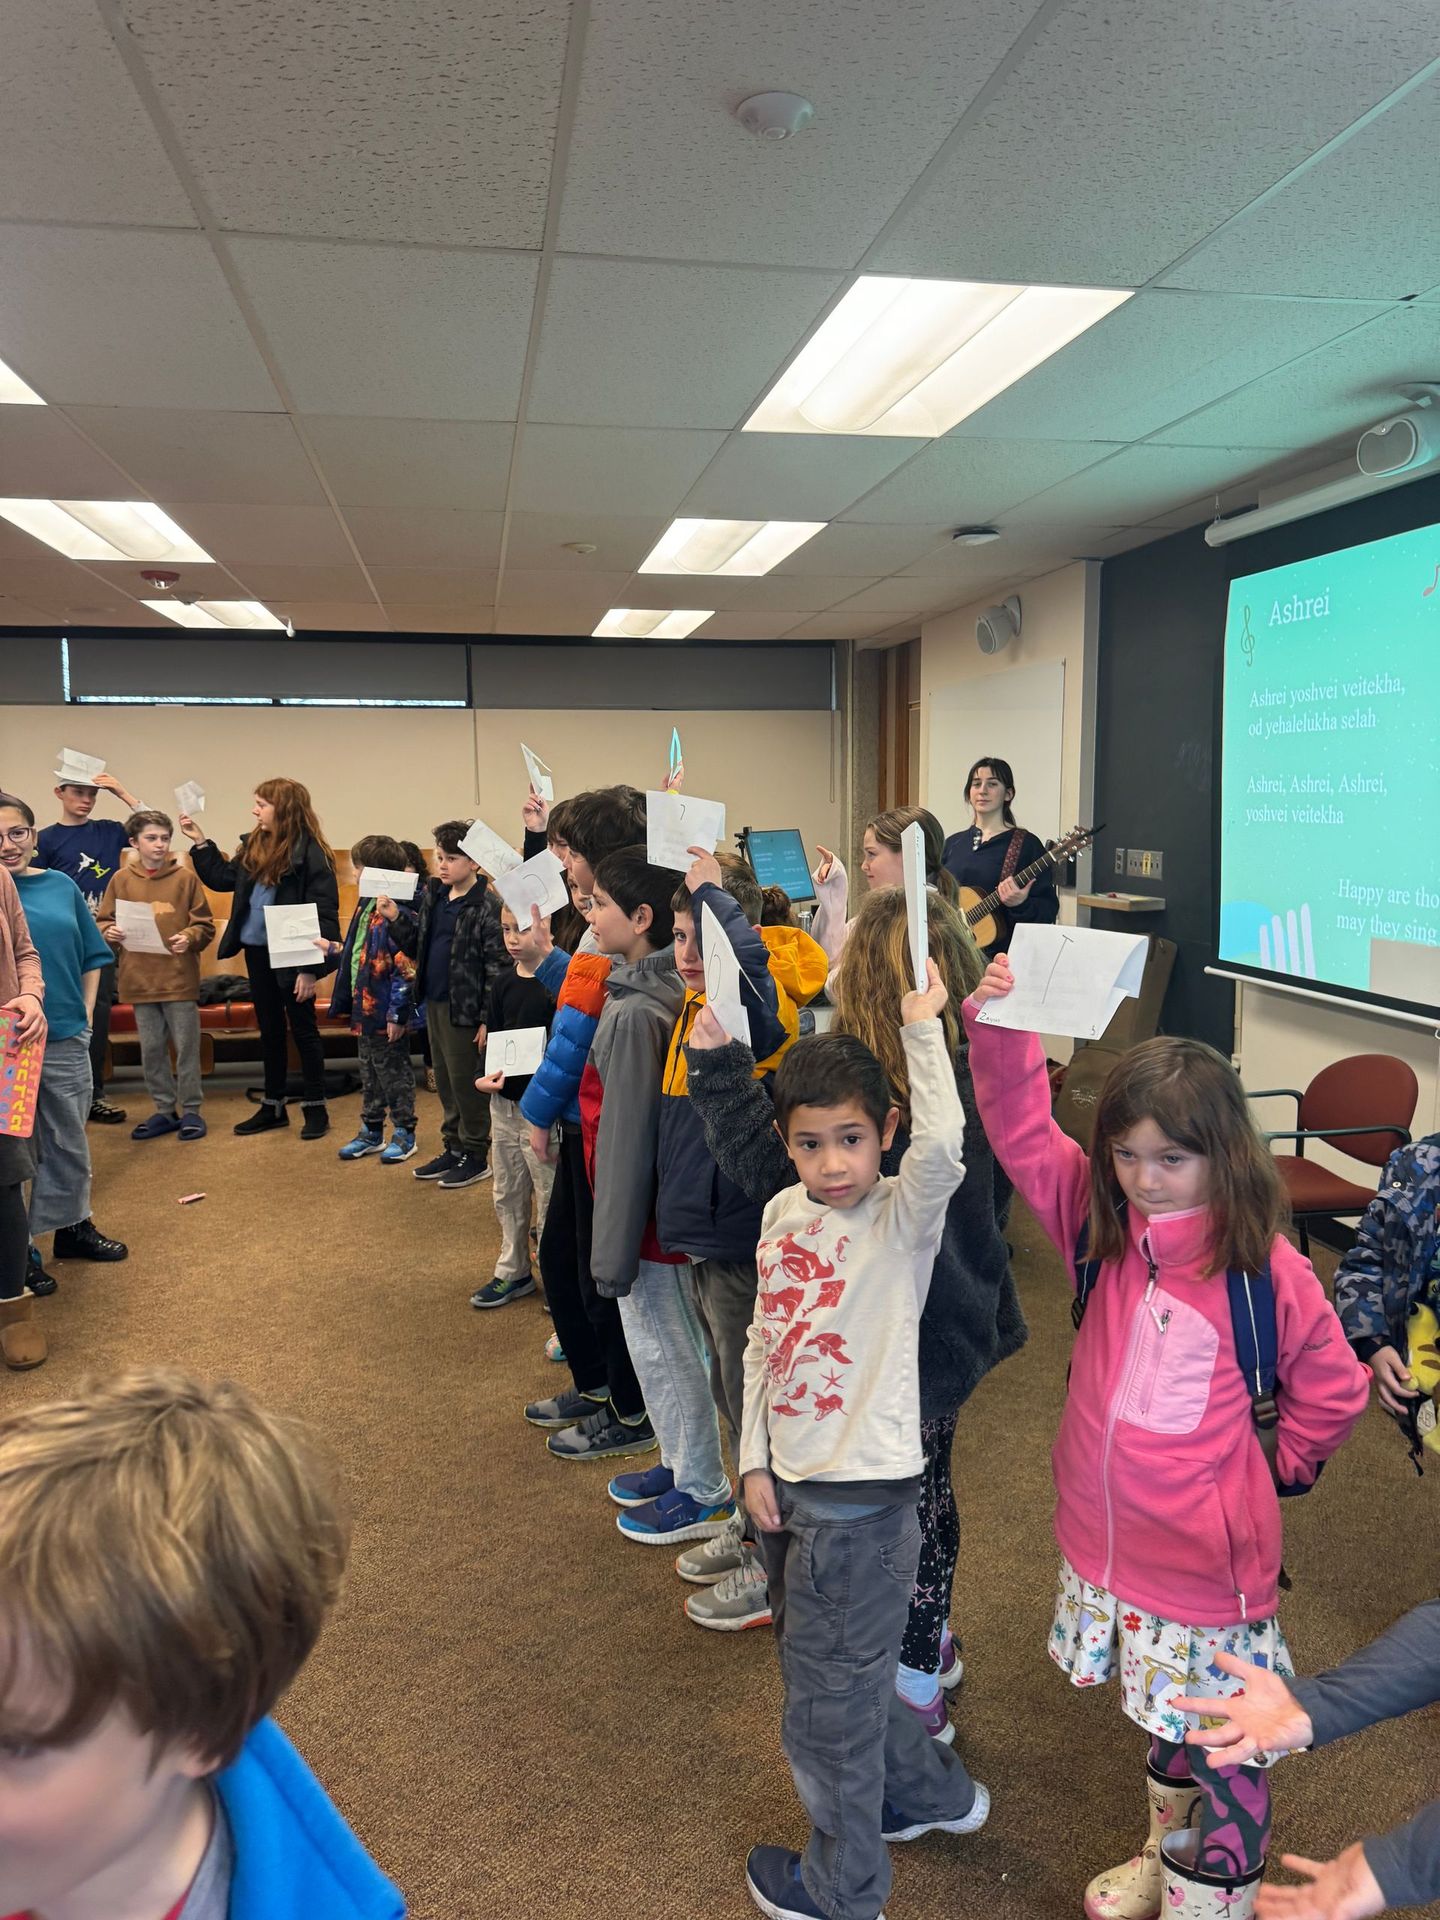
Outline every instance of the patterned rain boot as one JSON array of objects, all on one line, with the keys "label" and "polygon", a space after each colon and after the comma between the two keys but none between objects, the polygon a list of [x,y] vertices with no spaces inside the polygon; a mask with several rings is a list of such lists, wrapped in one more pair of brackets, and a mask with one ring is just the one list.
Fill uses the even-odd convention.
[{"label": "patterned rain boot", "polygon": [[1166,1920],[1252,1920],[1255,1901],[1265,1868],[1264,1860],[1247,1875],[1231,1876],[1199,1870],[1193,1863],[1200,1837],[1194,1829],[1165,1838],[1161,1850]]},{"label": "patterned rain boot", "polygon": [[1161,1841],[1168,1835],[1192,1827],[1199,1818],[1201,1795],[1193,1781],[1169,1779],[1146,1764],[1146,1780],[1149,1809],[1149,1833],[1142,1850],[1129,1861],[1097,1875],[1086,1888],[1083,1908],[1088,1920],[1156,1920],[1162,1909]]}]

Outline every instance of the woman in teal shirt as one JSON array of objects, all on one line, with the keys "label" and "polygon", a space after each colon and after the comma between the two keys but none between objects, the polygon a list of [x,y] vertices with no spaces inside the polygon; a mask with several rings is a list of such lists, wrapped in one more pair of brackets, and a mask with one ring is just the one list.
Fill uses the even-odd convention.
[{"label": "woman in teal shirt", "polygon": [[94,1094],[89,1049],[93,1012],[102,969],[115,962],[78,887],[64,874],[32,866],[36,841],[34,812],[21,798],[0,792],[0,860],[14,879],[45,980],[48,1033],[41,1076],[33,1143],[37,1165],[30,1200],[30,1288],[35,1294],[53,1292],[55,1283],[44,1271],[34,1241],[39,1234],[54,1230],[54,1257],[111,1261],[125,1259],[128,1247],[101,1234],[91,1218],[91,1164],[85,1128]]}]

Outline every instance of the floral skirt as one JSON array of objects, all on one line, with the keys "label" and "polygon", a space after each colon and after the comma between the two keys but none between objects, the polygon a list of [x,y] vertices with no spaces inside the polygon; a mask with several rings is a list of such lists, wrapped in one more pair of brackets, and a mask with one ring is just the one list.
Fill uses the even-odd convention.
[{"label": "floral skirt", "polygon": [[[1122,1711],[1138,1725],[1169,1743],[1182,1744],[1191,1719],[1167,1704],[1172,1694],[1223,1697],[1243,1691],[1243,1682],[1220,1669],[1215,1656],[1223,1651],[1289,1679],[1295,1671],[1284,1634],[1276,1616],[1222,1628],[1184,1625],[1132,1607],[1109,1592],[1083,1581],[1066,1560],[1061,1561],[1053,1626],[1047,1643],[1050,1656],[1076,1687],[1087,1688],[1108,1682],[1115,1672],[1118,1647]],[[1277,1756],[1257,1755],[1249,1764],[1269,1767]]]}]

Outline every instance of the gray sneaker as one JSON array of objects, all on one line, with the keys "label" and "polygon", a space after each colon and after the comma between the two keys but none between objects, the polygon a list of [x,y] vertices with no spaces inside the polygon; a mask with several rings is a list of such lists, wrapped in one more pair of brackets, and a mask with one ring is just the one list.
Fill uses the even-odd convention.
[{"label": "gray sneaker", "polygon": [[772,1616],[764,1564],[751,1549],[739,1565],[715,1584],[688,1596],[685,1603],[686,1616],[696,1625],[723,1632],[734,1632],[771,1623]]},{"label": "gray sneaker", "polygon": [[527,1404],[524,1409],[524,1419],[538,1427],[557,1430],[571,1427],[605,1407],[606,1395],[590,1398],[572,1387],[551,1398]]},{"label": "gray sneaker", "polygon": [[742,1548],[744,1516],[738,1512],[721,1533],[689,1548],[678,1556],[675,1563],[677,1573],[686,1581],[696,1585],[711,1586],[742,1565],[745,1556]]}]

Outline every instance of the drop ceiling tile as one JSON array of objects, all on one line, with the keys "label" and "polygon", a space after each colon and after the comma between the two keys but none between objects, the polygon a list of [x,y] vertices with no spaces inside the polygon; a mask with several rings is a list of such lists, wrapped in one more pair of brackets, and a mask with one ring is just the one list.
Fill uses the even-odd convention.
[{"label": "drop ceiling tile", "polygon": [[484,568],[498,564],[502,514],[439,509],[420,511],[357,506],[346,511],[345,517],[362,558],[367,562],[397,568],[459,567]]},{"label": "drop ceiling tile", "polygon": [[[32,541],[23,556],[6,555],[0,562],[0,589],[43,606],[62,605],[68,609],[90,604],[116,607],[130,597],[118,591],[114,580],[90,570],[90,562],[84,567]],[[142,589],[137,576],[135,580],[136,599]]]},{"label": "drop ceiling tile", "polygon": [[[179,585],[170,591],[170,597],[231,599],[254,597],[246,582],[243,587],[229,570],[219,565],[187,564],[172,570],[180,573]],[[106,581],[111,588],[137,598],[165,598],[167,594],[142,579],[141,563],[130,561],[115,563],[93,561],[85,563],[96,578]]]},{"label": "drop ceiling tile", "polygon": [[478,606],[488,610],[494,603],[497,574],[493,569],[475,568],[375,566],[370,569],[376,592],[386,605]]},{"label": "drop ceiling tile", "polygon": [[1434,82],[1416,89],[1266,202],[1210,238],[1195,256],[1166,277],[1166,285],[1195,288],[1239,288],[1285,294],[1352,295],[1361,300],[1405,298],[1428,286],[1435,266],[1435,151],[1440,85]]},{"label": "drop ceiling tile", "polygon": [[[669,515],[619,518],[601,514],[519,513],[512,514],[506,565],[528,571],[548,569],[563,573],[634,571],[669,525]],[[588,557],[565,551],[568,541],[596,545],[597,551]]]},{"label": "drop ceiling tile", "polygon": [[[568,250],[797,264],[851,265],[887,218],[1034,10],[1034,0],[991,0],[982,8],[957,9],[946,0],[913,0],[905,9],[878,9],[862,0],[790,0],[780,9],[751,0],[719,7],[676,6],[663,0],[614,0],[592,12],[561,216],[560,245]],[[731,111],[749,93],[793,85],[814,101],[814,124],[783,145],[757,138],[742,127]]]},{"label": "drop ceiling tile", "polygon": [[458,635],[489,635],[494,629],[494,616],[490,607],[462,608],[405,604],[392,608],[392,620],[397,631],[416,634],[443,633]]},{"label": "drop ceiling tile", "polygon": [[698,641],[758,641],[778,639],[784,636],[795,623],[797,616],[793,610],[764,613],[717,612],[697,630],[693,637]]},{"label": "drop ceiling tile", "polygon": [[935,549],[901,571],[904,577],[929,579],[938,587],[955,582],[965,584],[976,577],[1029,564],[1037,557],[1051,558],[1060,554],[1068,559],[1096,554],[1100,542],[1115,533],[1114,527],[1076,522],[1073,526],[1050,524],[1001,527],[1002,539],[980,548],[965,548],[956,543]]},{"label": "drop ceiling tile", "polygon": [[515,419],[535,289],[538,255],[490,255],[383,246],[343,246],[268,238],[238,238],[228,243],[297,410],[306,414],[501,422]]},{"label": "drop ceiling tile", "polygon": [[1106,0],[1073,0],[1059,11],[970,122],[920,196],[885,234],[869,264],[874,270],[1117,286],[1144,283],[1435,57],[1433,10],[1398,0],[1358,13],[1328,6],[1276,5],[1270,0],[1228,0],[1221,14],[1187,0],[1151,0],[1144,8],[1114,7]]},{"label": "drop ceiling tile", "polygon": [[919,525],[860,524],[835,520],[780,564],[772,578],[809,575],[849,577],[882,576],[910,567],[931,551],[949,549],[954,523]]},{"label": "drop ceiling tile", "polygon": [[943,581],[930,577],[897,575],[874,583],[836,604],[831,610],[839,614],[853,610],[859,614],[880,613],[894,617],[905,614],[926,612],[947,596],[948,589]]},{"label": "drop ceiling tile", "polygon": [[[531,636],[589,638],[596,620],[588,620],[573,610],[547,610],[523,606],[501,606],[496,610],[491,631],[496,635],[521,638]],[[483,659],[476,667],[477,681],[483,690]]]},{"label": "drop ceiling tile", "polygon": [[0,118],[0,218],[195,227],[198,222],[93,0],[12,0],[4,15],[5,106]]},{"label": "drop ceiling tile", "polygon": [[841,284],[837,274],[767,272],[753,268],[557,259],[549,288],[528,417],[557,424],[657,427],[734,427],[749,410]]},{"label": "drop ceiling tile", "polygon": [[859,639],[883,632],[893,623],[894,615],[879,613],[862,614],[858,609],[848,614],[839,608],[810,616],[788,630],[784,637],[788,639],[834,640]]},{"label": "drop ceiling tile", "polygon": [[570,12],[567,0],[466,0],[466,4],[364,9],[343,0],[248,0],[242,5],[196,7],[191,0],[126,0],[125,19],[211,206],[224,226],[281,233],[537,247],[542,233]]},{"label": "drop ceiling tile", "polygon": [[228,565],[242,568],[248,563],[313,566],[354,564],[354,554],[331,507],[203,504],[162,503],[208,552]]},{"label": "drop ceiling tile", "polygon": [[517,463],[514,503],[519,509],[552,513],[661,514],[668,520],[725,440],[724,431],[570,427],[526,423]]},{"label": "drop ceiling tile", "polygon": [[956,436],[1124,441],[1140,438],[1385,312],[1379,304],[1338,301],[1270,299],[1144,291],[960,424]]},{"label": "drop ceiling tile", "polygon": [[154,409],[76,407],[68,410],[72,419],[138,482],[144,493],[174,501],[224,502],[246,505],[323,504],[324,495],[288,417],[283,414]]},{"label": "drop ceiling tile", "polygon": [[1128,447],[1103,464],[1059,483],[1006,515],[1008,526],[1023,530],[1027,524],[1054,524],[1073,514],[1078,521],[1138,524],[1199,495],[1259,475],[1274,466],[1280,456],[1274,451],[1250,447],[1210,448],[1179,447],[1149,443]]},{"label": "drop ceiling tile", "polygon": [[245,567],[245,580],[257,597],[269,601],[279,600],[342,602],[364,602],[371,598],[362,571],[355,565],[310,566],[251,563]]},{"label": "drop ceiling tile", "polygon": [[867,578],[787,576],[774,573],[759,578],[727,577],[644,576],[633,583],[629,600],[609,603],[636,606],[702,606],[725,612],[789,612],[795,617],[830,606],[872,583]]},{"label": "drop ceiling tile", "polygon": [[[1167,531],[1159,528],[1142,526],[1118,529],[1090,543],[1086,549],[1086,557],[1111,558],[1149,544],[1167,536]],[[1205,510],[1201,509],[1196,518],[1206,517]]]},{"label": "drop ceiling tile", "polygon": [[1010,441],[952,435],[925,448],[900,471],[847,511],[844,521],[934,524],[945,520],[952,526],[988,522],[1017,502],[1105,458],[1117,450],[1113,442]]},{"label": "drop ceiling tile", "polygon": [[341,506],[503,510],[514,430],[510,424],[441,420],[404,420],[306,415],[300,424],[320,460],[327,481]]},{"label": "drop ceiling tile", "polygon": [[134,488],[105,456],[91,448],[59,412],[47,407],[0,405],[0,495],[7,498],[124,499],[134,498]]},{"label": "drop ceiling tile", "polygon": [[383,610],[372,601],[320,601],[310,602],[297,600],[275,604],[272,610],[289,616],[298,633],[331,632],[383,632],[391,630],[392,624]]},{"label": "drop ceiling tile", "polygon": [[1440,367],[1440,307],[1418,303],[1394,307],[1378,319],[1255,382],[1244,389],[1165,428],[1156,438],[1168,444],[1206,446],[1249,444],[1296,449],[1318,447],[1343,438],[1354,439],[1363,429],[1406,406],[1398,388],[1409,381],[1434,378]]},{"label": "drop ceiling tile", "polygon": [[52,404],[140,407],[231,408],[242,411],[278,410],[281,404],[207,241],[199,234],[0,225],[0,356],[24,371],[24,377]]},{"label": "drop ceiling tile", "polygon": [[0,591],[0,626],[11,628],[30,625],[47,626],[54,624],[55,617],[53,609],[31,605]]},{"label": "drop ceiling tile", "polygon": [[858,436],[741,434],[730,439],[692,489],[681,510],[684,514],[722,517],[827,520],[870,491],[925,444],[921,441]]},{"label": "drop ceiling tile", "polygon": [[529,571],[507,567],[501,589],[504,606],[512,610],[548,609],[568,612],[573,616],[586,610],[595,611],[591,626],[612,605],[650,604],[645,600],[625,600],[621,597],[632,582],[630,571],[569,573],[557,570]]}]

